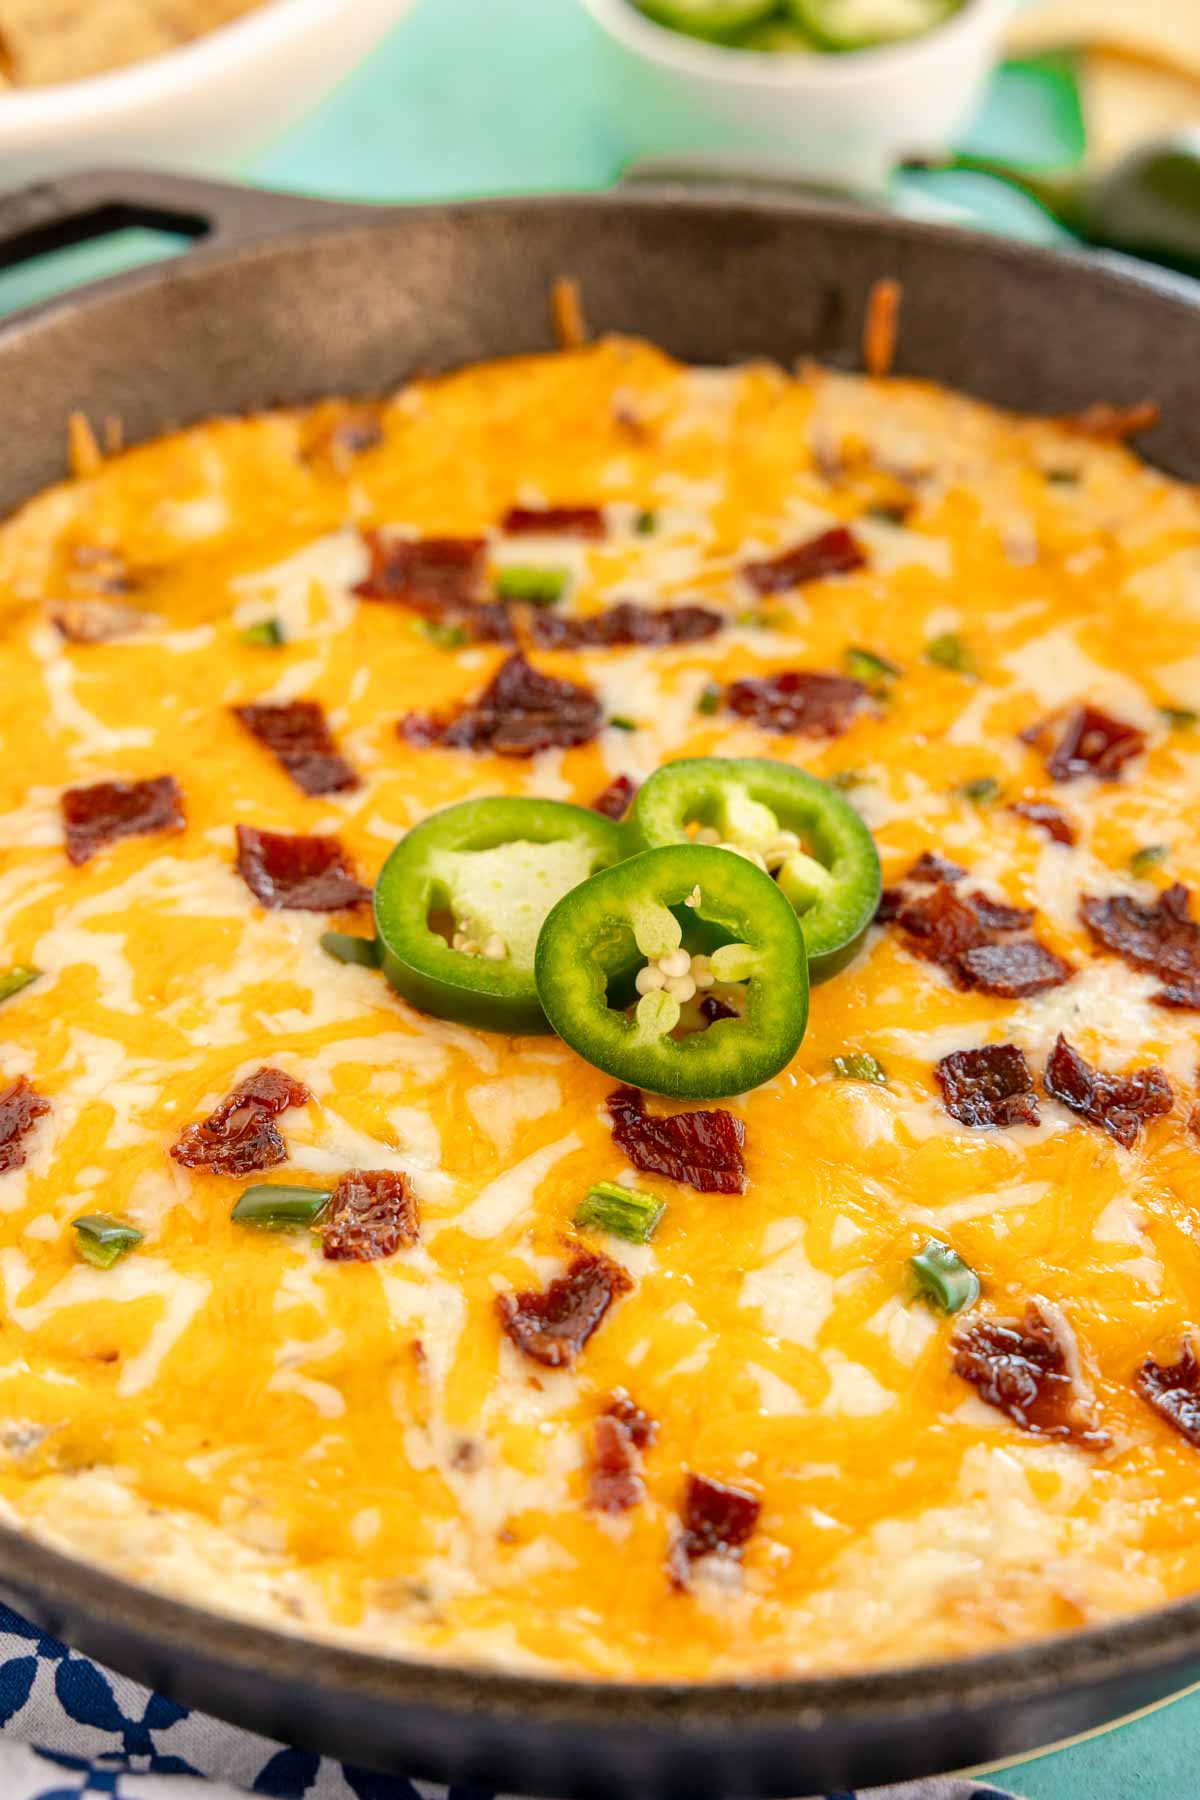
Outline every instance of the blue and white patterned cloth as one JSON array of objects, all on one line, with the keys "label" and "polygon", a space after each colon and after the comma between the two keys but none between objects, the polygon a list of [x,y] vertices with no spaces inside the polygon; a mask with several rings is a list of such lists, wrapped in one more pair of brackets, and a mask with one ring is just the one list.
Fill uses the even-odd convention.
[{"label": "blue and white patterned cloth", "polygon": [[[238,1796],[259,1795],[274,1800],[489,1800],[475,1791],[384,1775],[286,1747],[189,1710],[85,1658],[0,1605],[0,1800],[238,1800]],[[1011,1800],[992,1787],[950,1778],[876,1790],[858,1800]],[[846,1793],[829,1800],[856,1800]]]}]

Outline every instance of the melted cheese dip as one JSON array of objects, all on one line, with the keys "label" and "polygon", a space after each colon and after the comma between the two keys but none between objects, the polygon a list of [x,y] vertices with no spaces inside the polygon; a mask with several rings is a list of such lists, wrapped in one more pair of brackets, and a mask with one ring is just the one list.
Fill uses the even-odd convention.
[{"label": "melted cheese dip", "polygon": [[[331,453],[341,406],[210,423],[131,452],[33,501],[0,532],[0,960],[45,972],[0,1011],[0,1086],[24,1073],[51,1104],[0,1181],[0,1501],[22,1529],[140,1582],[308,1633],[434,1657],[616,1677],[706,1677],[842,1669],[979,1650],[1149,1607],[1200,1588],[1199,1454],[1138,1399],[1130,1378],[1148,1352],[1170,1361],[1200,1306],[1194,1098],[1197,1016],[1151,1005],[1155,982],[1095,953],[1078,921],[1079,896],[1200,880],[1200,736],[1168,727],[1159,708],[1200,701],[1200,508],[1193,494],[1115,448],[913,383],[774,369],[687,370],[638,342],[610,341],[577,353],[494,364],[407,388],[382,408],[383,441],[352,456]],[[786,1072],[730,1106],[746,1126],[747,1191],[724,1197],[641,1176],[669,1205],[649,1248],[602,1240],[635,1278],[568,1372],[530,1364],[499,1331],[495,1294],[543,1284],[563,1268],[571,1217],[589,1182],[625,1172],[602,1103],[614,1084],[551,1037],[512,1041],[417,1015],[371,971],[330,961],[317,939],[357,917],[262,910],[234,871],[234,825],[340,835],[367,881],[405,829],[441,805],[500,791],[590,801],[618,773],[642,777],[669,757],[712,754],[780,756],[824,776],[847,770],[891,880],[928,848],[959,860],[993,896],[1037,908],[1036,933],[1079,971],[1051,993],[1015,1002],[963,991],[881,929],[849,970],[814,991],[809,1034]],[[691,647],[532,655],[536,666],[584,682],[639,728],[522,762],[404,743],[396,719],[478,694],[503,652],[438,646],[402,607],[356,600],[369,526],[424,536],[492,532],[509,505],[606,506],[606,541],[493,544],[493,561],[571,563],[570,609],[693,599],[729,614],[728,632]],[[183,1169],[168,1154],[179,1133],[263,1062],[296,1074],[314,1099],[280,1119],[290,1158],[275,1178],[317,1181],[351,1167],[405,1170],[422,1207],[420,1244],[380,1263],[327,1263],[310,1235],[263,1234],[230,1223],[241,1182]],[[948,1239],[983,1279],[985,1312],[1018,1318],[1031,1293],[1062,1308],[1112,1448],[1100,1456],[1025,1434],[952,1372],[952,1323],[912,1297],[906,1261],[931,1235]],[[1019,1043],[1038,1074],[1058,1030],[1106,1071],[1162,1063],[1177,1099],[1129,1151],[1046,1098],[1039,1128],[972,1131],[948,1117],[931,1074],[941,1055],[994,1040]],[[899,664],[891,701],[832,741],[778,736],[695,706],[706,682],[792,667],[837,670],[851,644]],[[73,869],[64,855],[58,798],[69,786],[166,774],[183,787],[187,832],[125,839]],[[1147,731],[1147,751],[1118,782],[1055,786],[1018,731],[1058,706],[1087,699]],[[307,799],[230,713],[235,703],[315,698],[364,783],[348,795]],[[741,1565],[710,1558],[679,1593],[665,1573],[688,1470],[753,1490],[763,1509]],[[642,1504],[614,1520],[584,1506],[593,1419],[617,1387],[659,1421]],[[870,566],[757,603],[737,569],[851,519]],[[120,642],[65,643],[51,616],[119,565],[148,621]],[[129,1217],[145,1242],[108,1272],[79,1262],[70,1220],[87,1211]],[[1074,850],[960,789],[987,775],[1011,798],[1056,799],[1079,829]],[[969,643],[983,678],[974,682],[924,659],[924,646],[948,631]],[[855,1049],[880,1059],[888,1086],[833,1078],[831,1058]],[[244,628],[279,618],[286,647],[245,644]],[[1137,882],[1130,853],[1162,842],[1168,858]],[[866,512],[901,495],[916,503],[903,525]]]}]

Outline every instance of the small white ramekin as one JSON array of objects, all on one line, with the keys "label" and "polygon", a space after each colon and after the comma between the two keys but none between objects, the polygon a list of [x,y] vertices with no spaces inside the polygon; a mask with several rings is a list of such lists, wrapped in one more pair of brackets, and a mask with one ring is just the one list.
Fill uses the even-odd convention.
[{"label": "small white ramekin", "polygon": [[270,0],[239,19],[177,49],[85,80],[32,89],[8,88],[0,98],[0,187],[88,166],[143,164],[184,171],[227,171],[314,106],[384,35],[414,0]]},{"label": "small white ramekin", "polygon": [[923,36],[873,50],[812,56],[746,52],[709,44],[655,24],[627,0],[580,0],[597,28],[608,63],[613,120],[631,157],[682,156],[714,168],[746,169],[755,159],[801,180],[833,183],[870,193],[882,190],[890,169],[903,156],[944,151],[974,106],[996,54],[1012,0],[969,0],[946,22]]}]

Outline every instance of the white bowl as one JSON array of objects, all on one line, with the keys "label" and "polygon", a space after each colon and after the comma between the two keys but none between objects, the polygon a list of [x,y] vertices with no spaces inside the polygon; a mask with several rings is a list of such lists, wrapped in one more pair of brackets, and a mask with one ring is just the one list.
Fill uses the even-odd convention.
[{"label": "white bowl", "polygon": [[313,107],[386,33],[414,0],[270,0],[237,20],[179,48],[85,80],[29,89],[11,88],[0,94],[0,187],[85,166],[145,164],[194,171],[229,169]]},{"label": "white bowl", "polygon": [[892,167],[903,155],[942,152],[971,112],[996,53],[1012,0],[969,0],[949,20],[924,35],[884,47],[848,53],[800,55],[749,52],[717,46],[659,26],[637,10],[632,0],[581,0],[601,34],[608,62],[614,118],[633,156],[703,156],[709,169],[745,170],[759,156],[775,174],[784,168],[800,179],[880,192]]}]

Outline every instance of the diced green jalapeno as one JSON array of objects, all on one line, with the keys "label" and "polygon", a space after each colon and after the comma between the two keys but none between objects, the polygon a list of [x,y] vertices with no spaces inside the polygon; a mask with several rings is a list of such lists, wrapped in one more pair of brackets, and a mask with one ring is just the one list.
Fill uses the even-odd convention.
[{"label": "diced green jalapeno", "polygon": [[1159,711],[1166,725],[1171,729],[1190,732],[1200,721],[1200,714],[1190,708],[1167,706],[1162,706]]},{"label": "diced green jalapeno", "polygon": [[764,759],[713,758],[685,759],[662,766],[640,788],[625,826],[632,844],[641,849],[689,842],[691,832],[760,860],[775,877],[780,889],[800,917],[808,952],[810,977],[815,984],[826,980],[845,966],[858,951],[878,906],[882,882],[873,837],[855,811],[831,785],[785,763]]},{"label": "diced green jalapeno", "polygon": [[332,1190],[284,1184],[258,1184],[245,1189],[232,1209],[231,1218],[238,1223],[272,1231],[297,1230],[310,1227],[317,1221],[331,1199]]},{"label": "diced green jalapeno", "polygon": [[143,1233],[128,1223],[108,1215],[96,1214],[77,1217],[71,1222],[76,1235],[76,1248],[80,1258],[98,1268],[108,1269],[143,1241]]},{"label": "diced green jalapeno", "polygon": [[466,802],[436,813],[412,830],[388,857],[375,888],[375,919],[382,967],[390,983],[421,1011],[514,1035],[547,1029],[534,978],[534,955],[539,929],[555,902],[594,873],[618,861],[624,848],[621,833],[613,822],[592,810],[554,801],[497,796]]},{"label": "diced green jalapeno", "polygon": [[944,1312],[951,1315],[975,1303],[981,1292],[980,1279],[955,1250],[941,1241],[931,1240],[922,1250],[911,1258],[909,1264],[922,1297]]},{"label": "diced green jalapeno", "polygon": [[1129,865],[1131,873],[1137,878],[1141,878],[1166,859],[1170,851],[1170,845],[1160,843],[1142,847],[1131,856]]},{"label": "diced green jalapeno", "polygon": [[575,1212],[573,1223],[580,1230],[592,1229],[608,1233],[638,1244],[645,1244],[650,1240],[665,1210],[665,1202],[652,1195],[611,1182],[594,1183]]},{"label": "diced green jalapeno", "polygon": [[881,1085],[887,1085],[887,1072],[874,1056],[865,1052],[851,1052],[844,1055],[835,1056],[832,1060],[833,1072],[837,1078],[869,1082]]},{"label": "diced green jalapeno", "polygon": [[270,618],[248,627],[241,632],[241,641],[249,646],[268,647],[278,647],[284,645],[286,640],[282,624],[277,618]]},{"label": "diced green jalapeno", "polygon": [[634,528],[637,535],[652,535],[657,528],[657,514],[651,510],[642,510],[637,515],[634,522]]},{"label": "diced green jalapeno", "polygon": [[958,633],[946,632],[935,637],[926,644],[925,651],[926,660],[939,667],[968,676],[975,676],[978,671],[973,653],[963,638]]},{"label": "diced green jalapeno", "polygon": [[39,978],[42,971],[28,965],[16,965],[0,975],[0,1002],[13,997]]},{"label": "diced green jalapeno", "polygon": [[[551,1026],[585,1060],[631,1086],[674,1097],[709,1098],[738,1093],[765,1083],[788,1063],[803,1037],[808,1011],[808,975],[803,934],[793,908],[770,877],[744,858],[711,846],[684,843],[642,852],[584,882],[552,908],[539,935],[535,967],[539,995]],[[684,1008],[710,979],[718,984],[743,984],[739,1014],[687,1032]]]},{"label": "diced green jalapeno", "polygon": [[380,957],[378,944],[376,939],[331,931],[323,934],[319,940],[322,950],[334,960],[347,964],[354,964],[378,969]]},{"label": "diced green jalapeno", "polygon": [[993,776],[985,775],[971,780],[963,784],[960,790],[963,797],[977,806],[986,806],[998,799],[1002,791],[1000,781]]},{"label": "diced green jalapeno", "polygon": [[843,663],[846,674],[864,685],[876,698],[885,698],[890,694],[892,683],[903,673],[899,666],[878,654],[858,646],[852,646],[845,652]]},{"label": "diced green jalapeno", "polygon": [[498,570],[495,587],[498,597],[505,600],[522,601],[535,605],[552,605],[561,600],[568,584],[569,573],[565,568],[536,565],[508,565]]}]

